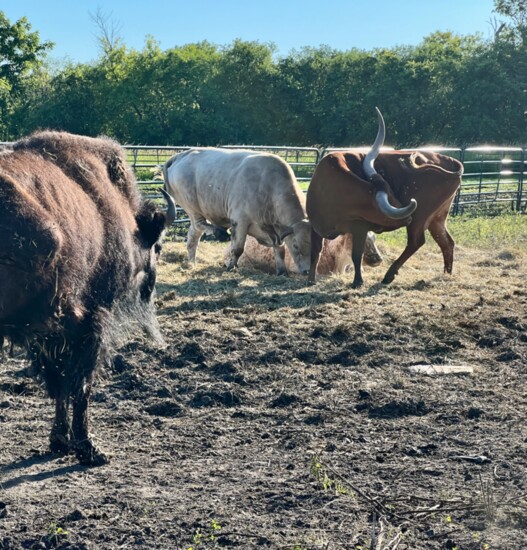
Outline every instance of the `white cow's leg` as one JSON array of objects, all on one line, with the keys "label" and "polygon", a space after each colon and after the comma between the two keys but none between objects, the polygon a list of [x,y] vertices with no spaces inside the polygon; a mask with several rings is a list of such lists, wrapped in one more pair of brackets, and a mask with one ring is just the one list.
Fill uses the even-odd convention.
[{"label": "white cow's leg", "polygon": [[278,245],[273,246],[274,254],[275,254],[276,272],[277,275],[281,275],[288,276],[288,274],[285,262],[285,245],[284,244]]},{"label": "white cow's leg", "polygon": [[243,253],[248,230],[248,224],[243,222],[233,222],[231,226],[231,257],[227,267],[228,270],[231,270],[237,267],[238,260]]},{"label": "white cow's leg", "polygon": [[187,244],[188,258],[190,262],[195,263],[196,259],[196,254],[199,242],[200,239],[204,231],[193,222],[192,221],[187,235]]}]

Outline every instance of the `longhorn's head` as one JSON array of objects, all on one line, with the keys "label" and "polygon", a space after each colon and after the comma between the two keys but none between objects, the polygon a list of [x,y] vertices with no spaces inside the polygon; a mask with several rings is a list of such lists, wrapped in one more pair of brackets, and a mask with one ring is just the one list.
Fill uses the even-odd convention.
[{"label": "longhorn's head", "polygon": [[379,125],[378,132],[375,140],[370,151],[366,155],[363,162],[363,170],[368,180],[374,184],[377,190],[375,195],[376,201],[380,211],[387,217],[393,219],[403,219],[409,217],[415,210],[417,206],[417,202],[412,198],[409,204],[401,208],[395,207],[390,204],[387,189],[389,189],[389,185],[379,173],[375,169],[374,164],[384,143],[386,132],[384,120],[379,109],[376,107]]}]

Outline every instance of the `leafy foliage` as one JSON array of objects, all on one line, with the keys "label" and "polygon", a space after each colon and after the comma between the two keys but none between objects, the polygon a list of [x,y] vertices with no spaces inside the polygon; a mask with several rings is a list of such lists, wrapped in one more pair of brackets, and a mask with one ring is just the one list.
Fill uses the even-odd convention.
[{"label": "leafy foliage", "polygon": [[41,43],[38,32],[31,32],[31,26],[25,17],[12,24],[2,11],[0,11],[0,132],[5,139],[7,133],[8,117],[13,111],[16,99],[23,93],[27,82],[31,80],[32,72],[38,70],[47,51],[54,45],[50,42]]},{"label": "leafy foliage", "polygon": [[[495,12],[509,19],[490,41],[477,36],[460,36],[447,32],[434,32],[417,45],[389,49],[337,51],[327,47],[305,48],[278,59],[272,45],[237,40],[223,48],[204,41],[162,51],[153,37],[147,37],[142,51],[127,48],[119,39],[102,34],[100,58],[91,64],[67,64],[53,73],[40,63],[50,44],[41,44],[24,18],[12,27],[0,11],[0,55],[12,61],[0,65],[0,103],[2,107],[4,139],[15,139],[41,126],[90,135],[107,134],[127,144],[169,145],[267,144],[341,146],[369,144],[376,130],[375,105],[384,112],[388,129],[388,144],[397,147],[414,147],[431,143],[455,146],[486,142],[504,145],[523,145],[526,133],[527,50],[522,39],[526,21],[524,3],[517,0],[495,0]],[[24,49],[12,48],[8,36],[17,36]]]}]

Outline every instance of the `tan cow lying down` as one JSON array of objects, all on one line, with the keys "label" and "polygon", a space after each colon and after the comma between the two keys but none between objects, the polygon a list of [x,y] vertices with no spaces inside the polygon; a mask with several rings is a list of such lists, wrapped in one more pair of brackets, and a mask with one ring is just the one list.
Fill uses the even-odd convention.
[{"label": "tan cow lying down", "polygon": [[[317,275],[324,275],[345,273],[351,268],[352,234],[343,234],[332,240],[325,239],[317,269]],[[272,274],[276,271],[274,255],[272,249],[259,244],[253,237],[247,237],[244,252],[237,263],[241,267],[249,267],[262,272]],[[363,259],[365,264],[372,267],[378,266],[383,260],[382,256],[375,243],[375,235],[369,231],[366,239]],[[299,273],[298,269],[287,248],[285,254],[285,264],[289,273]],[[230,248],[226,248],[224,257],[225,265],[228,265],[231,258]]]}]

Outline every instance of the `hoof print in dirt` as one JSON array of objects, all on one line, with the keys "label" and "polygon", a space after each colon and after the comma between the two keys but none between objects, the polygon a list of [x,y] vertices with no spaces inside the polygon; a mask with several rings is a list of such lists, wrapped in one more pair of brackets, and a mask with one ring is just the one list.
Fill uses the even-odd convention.
[{"label": "hoof print in dirt", "polygon": [[383,405],[377,406],[370,402],[363,402],[356,406],[356,412],[368,411],[368,416],[371,418],[391,418],[393,419],[408,416],[425,416],[429,411],[423,400],[415,401],[414,400],[400,401],[393,400]]},{"label": "hoof print in dirt", "polygon": [[226,362],[218,363],[211,368],[211,372],[216,376],[226,382],[233,382],[240,385],[245,385],[246,383],[244,376],[238,372],[237,368],[230,362]]},{"label": "hoof print in dirt", "polygon": [[189,406],[196,408],[200,408],[216,406],[233,407],[239,405],[241,401],[240,397],[236,394],[230,391],[219,392],[211,391],[206,391],[202,392],[199,392],[195,394],[189,403]]},{"label": "hoof print in dirt", "polygon": [[183,415],[183,408],[175,402],[167,400],[150,405],[144,409],[149,414],[154,416],[169,417],[175,417]]},{"label": "hoof print in dirt", "polygon": [[132,363],[126,360],[123,355],[119,354],[113,358],[111,365],[114,371],[120,374],[126,371],[133,370],[133,366]]},{"label": "hoof print in dirt", "polygon": [[312,426],[320,425],[324,423],[325,419],[323,415],[317,413],[309,416],[304,419],[304,423],[308,425],[314,425]]},{"label": "hoof print in dirt", "polygon": [[272,408],[284,408],[296,405],[301,401],[298,396],[291,394],[281,394],[280,396],[272,400],[268,405]]}]

